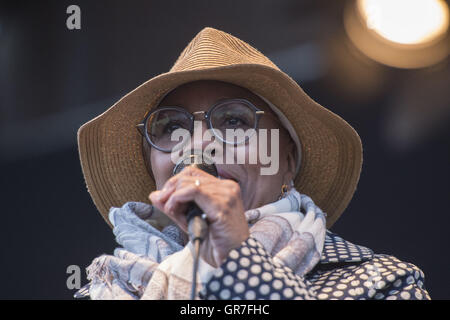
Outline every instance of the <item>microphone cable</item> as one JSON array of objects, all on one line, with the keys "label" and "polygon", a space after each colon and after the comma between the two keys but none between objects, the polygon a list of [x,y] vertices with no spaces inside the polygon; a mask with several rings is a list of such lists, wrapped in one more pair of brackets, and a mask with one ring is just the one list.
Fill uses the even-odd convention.
[{"label": "microphone cable", "polygon": [[[197,280],[197,276],[200,252],[201,245],[208,233],[208,225],[206,220],[206,216],[196,204],[195,202],[190,202],[187,209],[186,214],[188,225],[188,231],[190,240],[192,241],[194,253],[192,284],[191,289],[191,300],[194,300],[196,295]],[[206,156],[202,151],[194,150],[190,155],[179,160],[176,165],[173,171],[173,175],[177,174],[187,167],[192,166],[204,171],[209,174],[218,177],[217,169],[212,159]]]}]

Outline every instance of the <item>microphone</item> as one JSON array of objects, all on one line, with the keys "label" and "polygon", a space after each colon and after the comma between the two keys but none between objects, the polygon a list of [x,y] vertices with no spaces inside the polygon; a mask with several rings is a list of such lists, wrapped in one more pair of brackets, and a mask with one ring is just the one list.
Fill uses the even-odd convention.
[{"label": "microphone", "polygon": [[[188,203],[188,207],[186,211],[186,217],[188,224],[188,228],[189,236],[192,241],[199,239],[201,241],[203,241],[206,235],[207,231],[207,224],[202,211],[194,201]],[[205,155],[200,151],[194,151],[193,153],[187,156],[180,159],[177,163],[173,171],[173,175],[177,174],[187,167],[195,167],[208,173],[216,177],[218,177],[217,169],[212,159]]]},{"label": "microphone", "polygon": [[[196,295],[198,260],[200,252],[200,246],[207,234],[208,230],[208,226],[202,211],[194,201],[188,203],[188,208],[186,212],[186,216],[188,224],[188,229],[189,237],[194,245],[194,260],[191,293],[191,300],[194,300]],[[193,166],[206,172],[216,177],[218,177],[217,169],[212,159],[206,156],[200,151],[194,151],[188,156],[180,159],[177,163],[173,171],[173,175],[177,174],[187,167]]]}]

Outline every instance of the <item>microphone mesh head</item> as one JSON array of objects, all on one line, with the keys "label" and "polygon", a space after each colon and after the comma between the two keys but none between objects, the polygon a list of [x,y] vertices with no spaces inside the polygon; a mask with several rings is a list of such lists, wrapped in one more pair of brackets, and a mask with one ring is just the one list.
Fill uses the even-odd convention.
[{"label": "microphone mesh head", "polygon": [[204,154],[200,151],[194,152],[187,156],[181,158],[177,163],[173,171],[173,175],[175,175],[182,171],[185,168],[189,166],[193,166],[210,174],[216,177],[218,176],[217,169],[212,159]]}]

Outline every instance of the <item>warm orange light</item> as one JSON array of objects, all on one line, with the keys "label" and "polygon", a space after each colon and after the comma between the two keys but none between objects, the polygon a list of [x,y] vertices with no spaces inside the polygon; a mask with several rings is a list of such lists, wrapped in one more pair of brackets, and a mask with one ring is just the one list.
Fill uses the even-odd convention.
[{"label": "warm orange light", "polygon": [[449,25],[449,9],[445,1],[441,0],[358,0],[357,6],[369,29],[371,29],[379,35],[388,40],[397,43],[411,45],[426,43],[446,33]]}]

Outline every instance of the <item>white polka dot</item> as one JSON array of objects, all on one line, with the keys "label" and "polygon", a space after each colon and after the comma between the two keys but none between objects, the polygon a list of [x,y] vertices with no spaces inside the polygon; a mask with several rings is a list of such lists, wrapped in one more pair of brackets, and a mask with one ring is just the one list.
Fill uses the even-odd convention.
[{"label": "white polka dot", "polygon": [[277,292],[273,293],[270,295],[270,300],[280,300],[280,296],[279,293],[275,293]]},{"label": "white polka dot", "polygon": [[252,260],[256,263],[261,263],[261,261],[262,261],[260,256],[256,255],[255,254],[252,258]]},{"label": "white polka dot", "polygon": [[250,262],[248,258],[244,257],[240,259],[239,262],[241,266],[245,268],[249,266],[250,264]]},{"label": "white polka dot", "polygon": [[236,262],[232,261],[231,261],[229,262],[228,262],[226,267],[228,270],[228,271],[232,272],[236,271],[237,267],[237,266]]},{"label": "white polka dot", "polygon": [[277,290],[281,289],[283,285],[282,281],[277,279],[275,281],[274,279],[272,286]]},{"label": "white polka dot", "polygon": [[356,294],[359,295],[363,294],[364,293],[364,289],[361,287],[357,287],[355,290]]},{"label": "white polka dot", "polygon": [[337,289],[342,290],[346,289],[347,287],[348,286],[344,284],[340,284],[336,286]]},{"label": "white polka dot", "polygon": [[261,272],[261,267],[258,265],[253,265],[250,269],[250,270],[252,273],[257,275],[258,274]]},{"label": "white polka dot", "polygon": [[399,292],[399,290],[392,290],[388,292],[390,293],[388,294],[393,295],[397,295]]},{"label": "white polka dot", "polygon": [[249,285],[253,287],[258,286],[260,282],[258,278],[259,277],[254,276],[250,278],[249,281]]},{"label": "white polka dot", "polygon": [[393,285],[395,286],[393,287],[400,287],[402,283],[402,281],[403,280],[399,279],[395,281]]},{"label": "white polka dot", "polygon": [[360,277],[362,280],[367,280],[369,278],[367,274],[361,274]]},{"label": "white polka dot", "polygon": [[250,251],[247,247],[243,247],[242,249],[241,247],[241,252],[242,254],[247,256],[250,255]]},{"label": "white polka dot", "polygon": [[345,297],[344,300],[355,300],[351,297]]},{"label": "white polka dot", "polygon": [[341,297],[343,294],[343,292],[339,290],[333,292],[333,296],[337,297]]},{"label": "white polka dot", "polygon": [[400,263],[399,262],[398,267],[403,268],[407,268],[406,264],[402,263]]},{"label": "white polka dot", "polygon": [[413,289],[413,285],[409,285],[405,287],[404,286],[403,290],[408,291],[412,290]]},{"label": "white polka dot", "polygon": [[328,281],[328,282],[324,284],[327,286],[332,286],[336,284],[336,282],[334,281]]},{"label": "white polka dot", "polygon": [[415,280],[413,276],[409,276],[408,278],[407,276],[406,282],[407,284],[411,284],[415,283]]},{"label": "white polka dot", "polygon": [[220,294],[220,298],[223,299],[229,299],[231,295],[230,292],[230,290],[226,289],[225,289],[221,291]]},{"label": "white polka dot", "polygon": [[256,241],[254,239],[250,238],[248,240],[248,244],[253,247],[256,246]]},{"label": "white polka dot", "polygon": [[395,300],[398,298],[395,296],[389,296],[385,299],[388,300]]},{"label": "white polka dot", "polygon": [[376,288],[378,289],[382,289],[386,286],[386,282],[382,280],[380,281],[378,281],[375,285]]},{"label": "white polka dot", "polygon": [[347,278],[348,278],[352,275],[351,274],[350,272],[347,272],[343,274],[342,277]]},{"label": "white polka dot", "polygon": [[393,282],[395,280],[395,276],[392,274],[388,274],[390,275],[387,275],[386,279],[390,282]]},{"label": "white polka dot", "polygon": [[421,300],[423,299],[423,296],[421,292],[417,290],[415,293],[415,295],[416,299]]},{"label": "white polka dot", "polygon": [[245,298],[248,300],[254,300],[256,296],[255,292],[251,290],[249,291],[247,291],[245,295]]},{"label": "white polka dot", "polygon": [[283,295],[288,299],[293,297],[293,290],[291,288],[287,288],[283,290]]},{"label": "white polka dot", "polygon": [[375,299],[380,300],[384,298],[384,295],[382,293],[378,293],[375,295]]},{"label": "white polka dot", "polygon": [[262,295],[267,295],[269,293],[270,289],[270,287],[266,284],[264,284],[260,286],[259,290]]},{"label": "white polka dot", "polygon": [[288,278],[285,282],[286,285],[290,287],[292,287],[296,285],[297,283],[296,281],[289,279]]},{"label": "white polka dot", "polygon": [[229,286],[231,286],[233,284],[234,280],[232,276],[228,275],[224,277],[223,281],[224,285]]},{"label": "white polka dot", "polygon": [[303,295],[308,294],[306,290],[304,289],[302,289],[297,286],[294,288],[294,291],[299,295]]},{"label": "white polka dot", "polygon": [[274,274],[275,277],[278,278],[284,278],[284,274],[278,271],[275,271]]},{"label": "white polka dot", "polygon": [[215,281],[212,281],[209,285],[210,290],[215,292],[215,291],[219,290],[220,286],[220,284],[217,280],[213,280]]},{"label": "white polka dot", "polygon": [[214,275],[217,277],[221,277],[223,276],[223,272],[222,268],[219,268],[214,271]]},{"label": "white polka dot", "polygon": [[321,290],[326,293],[333,291],[332,290],[334,289],[330,287],[326,287]]},{"label": "white polka dot", "polygon": [[324,293],[322,293],[318,295],[318,299],[323,300],[327,299],[328,297],[328,295]]},{"label": "white polka dot", "polygon": [[234,287],[235,292],[239,294],[240,293],[242,293],[245,289],[245,285],[242,283],[237,283]]},{"label": "white polka dot", "polygon": [[265,271],[262,275],[262,280],[268,282],[272,280],[272,275],[270,273],[266,272]]},{"label": "white polka dot", "polygon": [[397,274],[401,276],[404,276],[406,274],[405,270],[400,269],[396,271]]},{"label": "white polka dot", "polygon": [[368,288],[372,288],[373,287],[373,283],[370,281],[365,281],[363,285]]},{"label": "white polka dot", "polygon": [[247,279],[248,275],[248,272],[245,270],[239,270],[237,274],[238,279],[242,280]]},{"label": "white polka dot", "polygon": [[264,262],[263,264],[263,268],[268,271],[269,271],[273,268],[271,266],[268,262]]},{"label": "white polka dot", "polygon": [[403,297],[401,298],[406,300],[410,299],[411,296],[409,292],[405,291],[402,291],[400,294],[400,296]]},{"label": "white polka dot", "polygon": [[371,298],[375,296],[376,292],[376,290],[372,288],[370,289],[369,289],[368,293],[368,297]]},{"label": "white polka dot", "polygon": [[358,280],[353,280],[355,281],[351,281],[351,285],[354,286],[355,286],[359,285],[360,281]]},{"label": "white polka dot", "polygon": [[377,282],[381,280],[383,278],[380,276],[375,276],[377,277],[373,277],[372,280],[373,282]]},{"label": "white polka dot", "polygon": [[237,259],[239,256],[238,252],[236,251],[238,250],[233,249],[229,254],[230,258],[235,259]]}]

